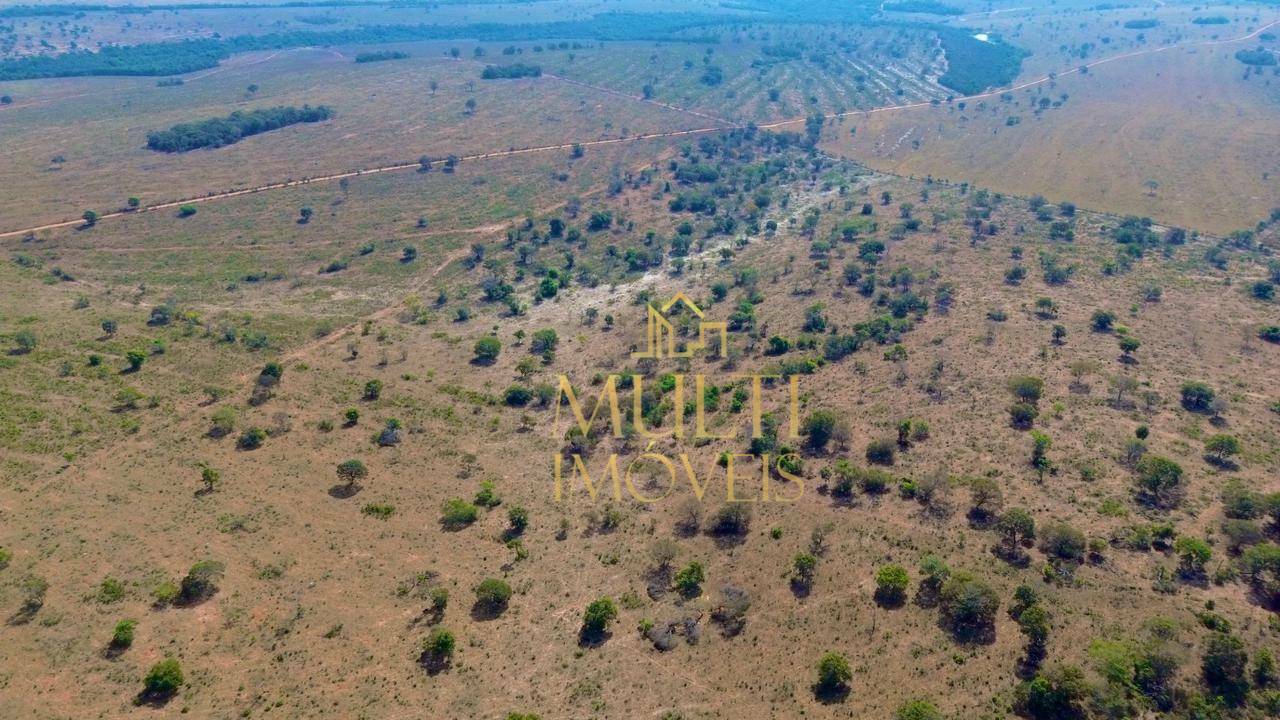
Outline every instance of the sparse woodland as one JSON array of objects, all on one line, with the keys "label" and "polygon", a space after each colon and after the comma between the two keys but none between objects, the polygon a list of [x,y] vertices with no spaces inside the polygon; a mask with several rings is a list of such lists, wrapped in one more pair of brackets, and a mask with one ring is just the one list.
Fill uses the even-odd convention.
[{"label": "sparse woodland", "polygon": [[[1280,434],[1280,207],[1225,234],[1057,197],[997,191],[959,180],[878,172],[839,153],[876,121],[831,103],[915,102],[953,123],[955,97],[1011,84],[1041,52],[1093,58],[1092,33],[1109,32],[1126,52],[1173,32],[1226,33],[1240,23],[1234,8],[1091,9],[1070,36],[1057,12],[995,22],[992,41],[958,23],[977,7],[914,1],[844,11],[815,9],[813,18],[860,28],[811,30],[785,1],[770,24],[726,25],[698,14],[560,19],[550,36],[527,24],[482,23],[479,43],[453,25],[344,25],[400,6],[324,6],[300,30],[260,7],[206,11],[280,19],[272,33],[188,40],[166,55],[159,10],[135,15],[145,43],[63,54],[36,51],[0,62],[17,95],[49,76],[180,73],[228,62],[225,74],[133,89],[139,106],[158,93],[209,93],[138,120],[121,152],[117,207],[79,205],[77,220],[1,238],[0,481],[0,704],[22,717],[187,713],[195,717],[468,717],[516,720],[568,717],[860,717],[902,720],[1129,718],[1252,720],[1280,715]],[[301,169],[268,189],[215,188],[174,198],[144,193],[133,163],[154,162],[159,173],[268,159],[285,142]],[[425,110],[402,135],[401,162],[333,173],[325,157],[358,139],[372,102],[403,103],[405,84]],[[85,7],[72,16],[0,10],[2,23],[69,23],[49,39],[106,32],[107,11]],[[987,102],[1032,124],[1074,106],[1032,87]],[[1215,51],[1255,85],[1275,36]],[[55,184],[97,172],[79,144],[39,167]],[[309,47],[283,73],[234,64],[240,53]],[[645,356],[657,311],[686,357]],[[17,117],[16,139],[47,122],[37,112]],[[876,150],[913,141],[878,133]]]}]

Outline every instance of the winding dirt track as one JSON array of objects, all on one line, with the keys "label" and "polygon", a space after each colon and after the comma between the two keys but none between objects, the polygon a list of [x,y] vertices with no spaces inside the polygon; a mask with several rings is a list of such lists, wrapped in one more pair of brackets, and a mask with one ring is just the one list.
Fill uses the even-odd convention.
[{"label": "winding dirt track", "polygon": [[[269,191],[382,173],[405,171],[421,167],[419,162],[410,162],[298,179],[149,205],[134,211],[115,211],[98,216],[99,222],[129,215],[153,212],[176,208],[182,205],[205,203]],[[1235,38],[1178,43],[1111,56],[1015,85],[972,95],[954,97],[954,102],[979,100],[1044,84],[1061,77],[1077,74],[1086,69],[1131,58],[1159,53],[1181,48],[1230,44],[1251,40],[1280,23],[1278,18],[1247,34]],[[547,152],[568,150],[576,145],[590,147],[720,132],[739,128],[743,125],[725,121],[719,125],[702,128],[634,135],[624,137],[530,147],[474,154],[460,157],[461,161],[467,162]],[[918,102],[824,115],[827,119],[908,110],[933,106],[931,101]],[[81,218],[0,232],[0,239],[81,225]],[[631,99],[663,105],[673,110],[701,115],[688,110],[559,77],[555,79],[604,91]],[[806,118],[794,118],[757,126],[762,129],[772,129],[805,123]],[[441,165],[445,161],[435,161],[433,165]]]}]

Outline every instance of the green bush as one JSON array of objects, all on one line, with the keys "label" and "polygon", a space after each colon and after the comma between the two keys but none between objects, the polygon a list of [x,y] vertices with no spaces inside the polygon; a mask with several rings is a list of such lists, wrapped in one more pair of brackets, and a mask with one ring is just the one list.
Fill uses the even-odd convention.
[{"label": "green bush", "polygon": [[1009,382],[1009,390],[1019,402],[1033,404],[1037,403],[1042,397],[1044,390],[1044,382],[1041,378],[1030,376],[1013,377]]},{"label": "green bush", "polygon": [[476,597],[476,605],[483,610],[492,614],[499,613],[505,609],[512,593],[510,585],[501,579],[491,578],[486,578],[477,585],[474,590]]},{"label": "green bush", "polygon": [[1039,532],[1041,550],[1051,558],[1078,562],[1083,560],[1087,542],[1084,534],[1079,530],[1064,523],[1046,523]]},{"label": "green bush", "polygon": [[480,507],[490,508],[495,507],[501,504],[501,499],[496,490],[493,482],[489,480],[485,480],[480,483],[480,487],[474,499],[474,504]]},{"label": "green bush", "polygon": [[256,427],[250,427],[245,430],[237,440],[237,448],[244,450],[252,450],[261,447],[267,438],[267,433],[264,429]]},{"label": "green bush", "polygon": [[508,406],[517,407],[522,407],[528,404],[533,398],[533,392],[530,388],[517,384],[513,384],[505,390],[503,395],[504,401]]},{"label": "green bush", "polygon": [[694,596],[700,593],[700,586],[705,580],[705,573],[701,563],[694,561],[674,575],[674,583],[677,590],[682,594],[688,596]]},{"label": "green bush", "polygon": [[144,680],[144,692],[151,697],[165,698],[171,696],[179,690],[185,681],[179,661],[173,658],[167,658],[156,663],[150,670]]},{"label": "green bush", "polygon": [[381,520],[385,520],[391,517],[395,511],[395,506],[383,503],[368,503],[362,509],[362,513],[368,516],[374,517]]},{"label": "green bush", "polygon": [[432,659],[438,662],[447,661],[453,654],[456,644],[456,640],[452,632],[439,627],[430,634],[423,644],[424,653]]},{"label": "green bush", "polygon": [[336,469],[336,473],[339,479],[347,486],[351,487],[361,480],[365,479],[368,475],[367,467],[359,459],[349,459],[337,465]]},{"label": "green bush", "polygon": [[130,647],[133,643],[137,622],[134,620],[126,619],[118,622],[114,628],[111,643],[111,647],[119,649],[124,649]]},{"label": "green bush", "polygon": [[474,351],[475,359],[478,363],[489,364],[495,361],[499,355],[501,350],[501,341],[494,337],[490,336],[486,336],[477,340],[474,346]]},{"label": "green bush", "polygon": [[808,439],[808,443],[814,450],[823,450],[835,434],[838,423],[838,419],[833,412],[825,410],[817,410],[810,414],[803,422],[801,431]]},{"label": "green bush", "polygon": [[885,465],[893,465],[896,457],[896,447],[894,441],[886,439],[872,440],[866,447],[865,456],[867,461],[874,464]]},{"label": "green bush", "polygon": [[1063,666],[1046,671],[1018,688],[1016,699],[1016,704],[1021,714],[1033,720],[1066,720],[1086,717],[1085,709],[1091,691],[1082,671],[1075,666]]},{"label": "green bush", "polygon": [[1146,455],[1139,460],[1136,467],[1139,496],[1147,503],[1159,508],[1168,508],[1176,506],[1181,498],[1183,487],[1182,479],[1183,470],[1179,464],[1165,457],[1153,455]]},{"label": "green bush", "polygon": [[1206,645],[1202,658],[1202,671],[1205,682],[1209,689],[1229,707],[1239,706],[1247,699],[1249,688],[1246,672],[1247,655],[1243,643],[1236,637],[1223,633],[1215,633]]},{"label": "green bush", "polygon": [[178,585],[170,580],[165,580],[158,584],[152,591],[152,596],[157,605],[166,605],[172,603],[177,599],[180,590]]},{"label": "green bush", "polygon": [[97,596],[98,603],[106,604],[110,604],[118,601],[124,597],[124,585],[118,580],[111,577],[107,577],[101,582]]},{"label": "green bush", "polygon": [[852,673],[849,663],[843,655],[833,652],[828,652],[822,656],[818,664],[818,688],[825,692],[834,692],[844,688],[852,678]]},{"label": "green bush", "polygon": [[442,507],[442,523],[448,528],[462,528],[472,523],[478,518],[478,510],[475,505],[460,498],[453,498],[445,502]]},{"label": "green bush", "polygon": [[213,596],[218,590],[217,582],[223,576],[224,568],[222,563],[211,560],[205,560],[195,564],[181,581],[176,602],[180,604],[194,604],[205,600]]},{"label": "green bush", "polygon": [[978,640],[994,632],[994,621],[1000,602],[994,590],[986,583],[970,573],[957,570],[942,584],[939,594],[939,600],[945,624],[957,639],[964,641]]},{"label": "green bush", "polygon": [[875,595],[878,602],[888,605],[899,605],[904,601],[907,589],[910,581],[906,569],[899,565],[889,564],[879,568],[875,577],[876,587]]},{"label": "green bush", "polygon": [[1183,407],[1192,412],[1203,412],[1208,410],[1215,397],[1215,391],[1203,382],[1187,382],[1182,385],[1181,392],[1181,400]]},{"label": "green bush", "polygon": [[618,613],[614,602],[609,597],[604,597],[591,602],[584,612],[582,629],[585,636],[591,638],[597,638],[603,634],[607,628],[609,622],[616,619]]},{"label": "green bush", "polygon": [[930,702],[925,700],[913,700],[900,707],[895,713],[894,720],[943,720],[943,716],[939,710]]}]

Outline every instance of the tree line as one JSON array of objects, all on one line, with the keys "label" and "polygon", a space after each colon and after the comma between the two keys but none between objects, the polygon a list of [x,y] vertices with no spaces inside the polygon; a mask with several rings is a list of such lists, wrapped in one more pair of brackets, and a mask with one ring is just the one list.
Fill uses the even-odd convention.
[{"label": "tree line", "polygon": [[644,14],[610,13],[586,20],[566,21],[533,24],[415,25],[382,25],[330,31],[302,30],[261,35],[151,43],[126,46],[107,46],[96,52],[86,50],[55,55],[28,56],[0,61],[0,81],[58,77],[132,75],[178,75],[214,67],[221,61],[236,53],[301,47],[464,39],[483,42],[539,40],[550,37],[600,40],[679,40],[685,42],[712,42],[716,37],[687,34],[686,30],[723,21],[722,16],[687,13]]}]

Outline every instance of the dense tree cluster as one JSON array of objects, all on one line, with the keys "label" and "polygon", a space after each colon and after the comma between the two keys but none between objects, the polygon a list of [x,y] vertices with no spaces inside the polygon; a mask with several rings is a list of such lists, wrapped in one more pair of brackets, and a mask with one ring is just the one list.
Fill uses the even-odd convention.
[{"label": "dense tree cluster", "polygon": [[161,152],[175,153],[204,148],[216,148],[235,143],[243,138],[295,124],[317,122],[329,119],[333,112],[326,106],[304,106],[300,108],[286,106],[248,111],[237,111],[224,118],[213,118],[198,122],[177,124],[168,130],[152,132],[148,136],[148,148]]},{"label": "dense tree cluster", "polygon": [[540,66],[520,63],[506,65],[489,65],[484,68],[481,74],[482,79],[490,80],[495,79],[512,79],[530,77],[539,77],[543,74]]}]

